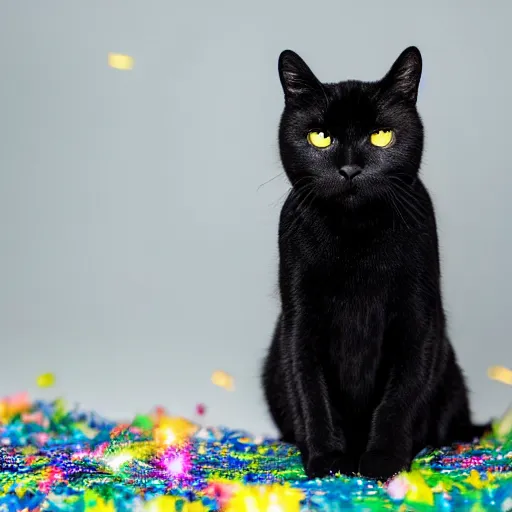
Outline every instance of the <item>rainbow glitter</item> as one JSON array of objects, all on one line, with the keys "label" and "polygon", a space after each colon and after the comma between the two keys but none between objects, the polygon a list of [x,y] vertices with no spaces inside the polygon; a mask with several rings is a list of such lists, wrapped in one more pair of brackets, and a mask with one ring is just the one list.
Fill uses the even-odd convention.
[{"label": "rainbow glitter", "polygon": [[99,511],[195,512],[216,511],[232,512],[367,511],[393,510],[406,511],[512,511],[512,434],[499,438],[490,436],[473,445],[461,445],[422,454],[416,459],[410,472],[400,474],[385,485],[360,478],[336,477],[308,482],[304,474],[296,448],[270,439],[256,439],[244,432],[200,427],[185,419],[166,416],[161,409],[154,414],[137,416],[130,425],[110,422],[93,413],[66,409],[62,401],[30,403],[26,395],[19,395],[14,399],[0,401],[0,511],[37,511],[70,512]]}]

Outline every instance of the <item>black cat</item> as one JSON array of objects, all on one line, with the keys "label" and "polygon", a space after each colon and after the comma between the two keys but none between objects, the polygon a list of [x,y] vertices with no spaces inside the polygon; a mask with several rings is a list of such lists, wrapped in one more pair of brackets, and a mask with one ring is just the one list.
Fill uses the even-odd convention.
[{"label": "black cat", "polygon": [[409,466],[413,457],[426,445],[437,446],[471,440],[485,429],[472,424],[464,379],[447,335],[442,300],[435,214],[429,195],[418,175],[423,149],[423,126],[415,106],[423,61],[418,49],[410,46],[399,57],[384,78],[375,82],[348,81],[335,84],[322,84],[298,55],[285,50],[279,58],[279,73],[286,100],[279,131],[281,160],[292,187],[281,212],[279,234],[279,276],[281,311],[263,371],[263,385],[270,412],[285,441],[299,446],[308,477],[319,477],[338,472],[385,479]]}]

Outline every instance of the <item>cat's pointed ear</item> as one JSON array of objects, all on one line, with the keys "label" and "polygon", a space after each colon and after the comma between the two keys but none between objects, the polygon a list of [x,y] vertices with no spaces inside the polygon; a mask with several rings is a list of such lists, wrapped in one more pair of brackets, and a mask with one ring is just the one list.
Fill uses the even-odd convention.
[{"label": "cat's pointed ear", "polygon": [[404,97],[408,101],[415,104],[417,99],[418,91],[422,70],[422,59],[420,51],[416,47],[412,46],[404,50],[397,59],[387,74],[382,81],[385,88],[390,89]]},{"label": "cat's pointed ear", "polygon": [[295,98],[307,93],[322,91],[322,85],[301,57],[291,50],[284,50],[279,57],[278,68],[279,74],[286,100]]}]

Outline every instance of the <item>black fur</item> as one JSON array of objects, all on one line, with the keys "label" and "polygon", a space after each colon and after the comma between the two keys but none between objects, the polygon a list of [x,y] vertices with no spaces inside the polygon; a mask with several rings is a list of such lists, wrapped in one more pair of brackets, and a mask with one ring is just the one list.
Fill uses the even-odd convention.
[{"label": "black fur", "polygon": [[[281,311],[263,371],[264,389],[270,412],[285,441],[298,445],[308,475],[315,478],[338,472],[385,479],[409,466],[414,455],[427,445],[438,446],[457,441],[469,441],[484,430],[472,425],[465,382],[447,335],[441,293],[436,221],[430,196],[418,176],[423,148],[423,127],[415,105],[423,61],[417,48],[406,48],[383,79],[376,82],[347,81],[335,84],[321,84],[301,58],[290,50],[280,54],[279,71],[285,95],[285,107],[279,130],[281,158],[292,188],[281,212],[279,234],[279,276]],[[393,129],[396,143],[386,149],[370,145],[370,133],[381,128]],[[334,144],[321,150],[308,143],[307,135],[310,130],[329,132]],[[351,180],[341,175],[340,168],[354,165],[360,173]]]}]

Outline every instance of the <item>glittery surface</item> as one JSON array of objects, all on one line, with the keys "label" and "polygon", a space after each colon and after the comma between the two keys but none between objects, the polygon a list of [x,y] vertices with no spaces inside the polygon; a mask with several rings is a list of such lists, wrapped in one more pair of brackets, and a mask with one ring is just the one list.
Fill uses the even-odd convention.
[{"label": "glittery surface", "polygon": [[293,447],[268,439],[256,439],[243,432],[217,428],[202,428],[182,418],[168,417],[160,408],[153,414],[137,416],[131,424],[120,424],[104,420],[95,414],[66,409],[61,401],[31,403],[23,394],[0,403],[0,511],[36,510],[61,511],[165,511],[194,512],[222,510],[228,512],[339,511],[349,510],[368,511],[390,510],[411,511],[443,510],[494,511],[512,511],[512,437],[509,433],[499,441],[492,436],[473,445],[463,445],[422,454],[416,459],[410,472],[400,474],[385,485],[359,478],[335,477],[310,482],[305,478],[298,453]]}]

